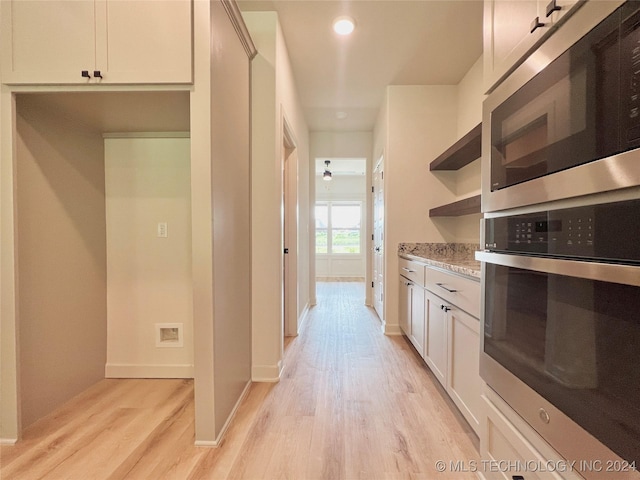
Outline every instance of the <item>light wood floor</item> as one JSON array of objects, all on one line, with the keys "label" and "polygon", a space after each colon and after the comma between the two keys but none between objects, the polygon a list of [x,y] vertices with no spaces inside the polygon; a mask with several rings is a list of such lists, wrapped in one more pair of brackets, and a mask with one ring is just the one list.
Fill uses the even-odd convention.
[{"label": "light wood floor", "polygon": [[312,309],[302,334],[287,343],[283,379],[277,384],[253,384],[220,448],[193,447],[193,383],[181,380],[104,380],[26,430],[19,445],[1,447],[0,479],[7,479],[217,479],[368,479],[434,479],[438,480],[476,478],[472,473],[436,473],[435,461],[478,460],[477,439],[426,367],[404,338],[382,336],[378,319],[362,302],[365,286],[360,282],[318,283],[318,305]]}]

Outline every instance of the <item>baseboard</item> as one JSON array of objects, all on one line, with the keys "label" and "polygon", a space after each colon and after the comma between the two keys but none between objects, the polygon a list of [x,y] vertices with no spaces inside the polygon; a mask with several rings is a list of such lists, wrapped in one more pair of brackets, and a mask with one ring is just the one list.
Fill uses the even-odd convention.
[{"label": "baseboard", "polygon": [[387,323],[384,323],[383,328],[383,332],[385,335],[392,336],[402,335],[403,333],[399,325],[391,325]]},{"label": "baseboard", "polygon": [[252,382],[253,381],[249,380],[246,385],[228,417],[219,434],[215,441],[216,445],[220,445],[227,431],[236,415],[237,411],[247,395],[250,389]]},{"label": "baseboard", "polygon": [[197,440],[194,442],[194,446],[201,447],[217,447],[219,443],[218,442],[217,440],[213,441],[203,441]]},{"label": "baseboard", "polygon": [[298,330],[297,335],[301,334],[306,323],[307,318],[310,312],[310,307],[309,303],[307,303],[304,308],[302,313],[299,318],[298,323]]},{"label": "baseboard", "polygon": [[278,383],[280,379],[283,365],[281,359],[277,365],[257,365],[252,367],[252,381],[255,382]]},{"label": "baseboard", "polygon": [[193,365],[145,365],[123,364],[106,364],[105,369],[105,377],[108,378],[194,378],[194,369]]},{"label": "baseboard", "polygon": [[14,445],[17,443],[17,439],[13,438],[0,438],[0,445]]}]

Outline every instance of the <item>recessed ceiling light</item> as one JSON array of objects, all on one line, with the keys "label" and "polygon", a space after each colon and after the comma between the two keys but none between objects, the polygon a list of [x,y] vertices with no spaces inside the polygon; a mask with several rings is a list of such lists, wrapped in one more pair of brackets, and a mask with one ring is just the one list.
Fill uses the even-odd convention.
[{"label": "recessed ceiling light", "polygon": [[343,111],[339,111],[337,112],[336,113],[336,118],[342,120],[342,119],[346,119],[348,115],[347,112]]},{"label": "recessed ceiling light", "polygon": [[333,23],[333,28],[336,33],[340,35],[348,35],[352,33],[355,27],[355,22],[352,17],[346,16],[342,16],[335,19]]}]

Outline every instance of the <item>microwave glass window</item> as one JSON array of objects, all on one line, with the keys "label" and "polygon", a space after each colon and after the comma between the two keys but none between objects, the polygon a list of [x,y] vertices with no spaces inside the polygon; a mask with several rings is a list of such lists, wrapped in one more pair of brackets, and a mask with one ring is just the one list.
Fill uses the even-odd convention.
[{"label": "microwave glass window", "polygon": [[[621,65],[620,58],[620,12],[616,12],[544,69],[493,111],[491,118],[491,187],[493,191],[612,155],[621,151],[619,130]],[[637,35],[633,29],[628,35]]]},{"label": "microwave glass window", "polygon": [[484,351],[624,459],[640,465],[640,354],[640,287],[636,287],[487,264]]}]

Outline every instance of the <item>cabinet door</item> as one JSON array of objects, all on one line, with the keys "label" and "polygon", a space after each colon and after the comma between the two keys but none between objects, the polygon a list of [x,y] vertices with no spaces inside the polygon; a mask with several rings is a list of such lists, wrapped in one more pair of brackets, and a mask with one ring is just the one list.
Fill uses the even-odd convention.
[{"label": "cabinet door", "polygon": [[410,287],[411,291],[411,312],[410,314],[411,330],[410,338],[414,346],[420,355],[424,358],[425,328],[425,292],[423,288],[415,284]]},{"label": "cabinet door", "polygon": [[411,305],[411,282],[400,275],[399,300],[399,322],[400,328],[409,338],[411,334],[411,323],[410,319]]},{"label": "cabinet door", "polygon": [[32,0],[28,1],[4,0],[0,2],[2,25],[2,82],[7,83],[85,83],[89,81],[81,76],[81,70],[93,70],[95,66],[95,32],[96,10],[94,0],[55,1],[51,0]]},{"label": "cabinet door", "polygon": [[426,333],[425,353],[424,357],[426,362],[442,385],[446,387],[447,357],[447,339],[446,314],[441,307],[446,304],[444,301],[429,291],[425,291]]},{"label": "cabinet door", "polygon": [[[4,0],[0,2],[2,25],[2,82],[12,84],[155,83],[190,83],[192,79],[192,0],[165,0],[159,1],[119,0]],[[100,70],[102,79],[93,77],[94,70]],[[88,71],[92,78],[81,77],[82,70]]]},{"label": "cabinet door", "polygon": [[448,353],[449,357],[447,377],[447,391],[473,429],[478,433],[481,405],[482,383],[479,371],[479,359],[480,347],[479,334],[480,328],[478,319],[455,307],[449,311],[448,322]]},{"label": "cabinet door", "polygon": [[173,0],[151,1],[127,0],[101,0],[98,10],[98,16],[105,15],[105,22],[98,22],[96,49],[96,68],[104,73],[103,83],[190,83],[192,79],[192,40],[191,27],[192,5],[191,0]]},{"label": "cabinet door", "polygon": [[[528,51],[548,32],[551,22],[547,19],[543,10],[545,4],[536,0],[524,0],[520,1],[506,0],[485,0],[484,15],[484,83],[485,91],[490,90],[502,77],[523,60]],[[532,32],[533,23],[537,17],[544,26],[537,28]]]}]

